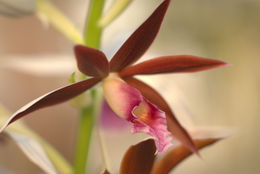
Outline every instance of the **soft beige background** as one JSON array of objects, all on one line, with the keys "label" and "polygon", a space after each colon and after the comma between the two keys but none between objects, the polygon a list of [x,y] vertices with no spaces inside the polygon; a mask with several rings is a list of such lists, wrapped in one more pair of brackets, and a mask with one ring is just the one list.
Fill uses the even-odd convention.
[{"label": "soft beige background", "polygon": [[[231,128],[234,132],[232,137],[207,149],[202,152],[203,160],[193,157],[181,164],[173,173],[178,174],[220,174],[243,174],[247,173],[256,174],[260,172],[259,162],[260,158],[259,141],[259,116],[260,96],[259,92],[260,38],[260,25],[259,21],[260,11],[260,0],[233,0],[227,1],[221,0],[217,1],[209,0],[174,0],[169,9],[160,33],[145,58],[161,55],[184,54],[190,54],[218,59],[228,62],[231,66],[220,69],[193,74],[158,75],[144,79],[162,93],[172,106],[180,120],[187,120],[188,116],[197,126],[221,126]],[[46,30],[37,19],[31,16],[19,19],[12,19],[0,17],[0,64],[11,57],[22,59],[45,57],[52,59],[60,59],[64,58],[73,59],[72,43],[51,28]],[[70,70],[58,75],[50,75],[44,76],[27,73],[12,69],[0,68],[0,100],[9,110],[14,111],[22,105],[44,93],[66,84]],[[72,161],[77,123],[77,112],[68,103],[39,111],[24,119],[32,128],[49,141],[63,153],[68,160]],[[160,1],[156,0],[135,0],[123,15],[105,30],[103,39],[103,47],[107,54],[111,54],[130,33],[147,17]],[[15,173],[42,173],[39,169],[26,160],[10,141],[4,142],[0,149],[0,174],[2,168]],[[117,171],[122,154],[130,144],[134,144],[141,139],[140,135],[129,136],[125,134],[106,136],[111,165],[111,169]],[[58,0],[54,3],[62,9],[79,28],[83,28],[83,22],[87,4],[86,0]],[[103,169],[98,156],[100,151],[97,143],[93,143],[90,173],[95,173]],[[59,66],[64,66],[60,62]]]}]

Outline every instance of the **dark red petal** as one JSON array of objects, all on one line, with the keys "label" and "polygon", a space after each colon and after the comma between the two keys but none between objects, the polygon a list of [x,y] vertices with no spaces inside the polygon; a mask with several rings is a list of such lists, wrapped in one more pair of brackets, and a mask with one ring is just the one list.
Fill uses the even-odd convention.
[{"label": "dark red petal", "polygon": [[103,52],[102,52],[98,50],[81,45],[76,45],[74,48],[74,50],[77,62],[78,67],[80,71],[86,75],[90,76],[99,77],[106,77],[109,71],[109,64],[107,59]]},{"label": "dark red petal", "polygon": [[149,139],[147,140],[146,140],[130,147],[125,154],[122,160],[120,170],[120,174],[149,174],[151,170],[154,163],[156,148],[155,144],[153,139]]},{"label": "dark red petal", "polygon": [[145,52],[149,47],[155,38],[158,32],[167,9],[170,2],[170,0],[166,0],[161,3],[161,4],[143,24],[135,31],[121,47],[113,57],[111,61],[110,62],[110,71],[114,72],[118,72],[122,70],[124,68],[132,64],[140,58]]},{"label": "dark red petal", "polygon": [[165,73],[184,72],[194,72],[206,70],[224,66],[228,64],[222,61],[194,56],[188,55],[178,55],[176,56],[168,56],[155,58],[130,67],[128,67],[122,70],[119,74],[122,77],[144,74],[154,74]]},{"label": "dark red petal", "polygon": [[46,94],[32,101],[18,110],[17,112],[13,114],[7,122],[0,130],[1,133],[8,125],[17,120],[27,115],[32,112],[42,108],[50,106],[64,102],[82,93],[96,84],[102,79],[98,78],[92,78],[82,81],[78,82],[56,90]]},{"label": "dark red petal", "polygon": [[129,78],[124,78],[124,79],[127,83],[140,91],[145,98],[155,105],[160,109],[166,113],[167,125],[168,129],[176,139],[177,139],[187,148],[191,151],[195,153],[197,153],[197,148],[192,139],[188,133],[181,125],[176,118],[174,114],[167,103],[164,99],[158,92],[148,85],[143,82],[136,79],[132,77],[127,77]]},{"label": "dark red petal", "polygon": [[[192,153],[183,146],[181,144],[170,151],[164,156],[156,162],[152,170],[151,174],[167,174],[173,169],[181,162],[186,158],[190,156]],[[201,149],[210,145],[221,139],[219,138],[209,138],[207,139],[199,140],[195,140],[195,142],[198,148]]]}]

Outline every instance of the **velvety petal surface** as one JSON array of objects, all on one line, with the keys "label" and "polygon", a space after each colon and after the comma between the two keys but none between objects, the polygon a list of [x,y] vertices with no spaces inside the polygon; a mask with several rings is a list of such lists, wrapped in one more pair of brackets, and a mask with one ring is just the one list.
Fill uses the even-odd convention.
[{"label": "velvety petal surface", "polygon": [[78,82],[56,90],[46,94],[32,101],[18,110],[17,112],[13,114],[7,122],[0,130],[1,133],[8,125],[17,120],[31,113],[32,112],[42,108],[54,105],[60,103],[64,102],[82,93],[88,89],[92,87],[100,81],[100,79],[98,78],[93,78]]},{"label": "velvety petal surface", "polygon": [[104,77],[108,74],[109,70],[109,64],[107,59],[104,53],[98,50],[81,45],[76,45],[74,48],[74,50],[77,62],[78,67],[81,72],[89,76],[100,77]]},{"label": "velvety petal surface", "polygon": [[156,147],[153,139],[149,139],[144,141],[130,147],[125,154],[121,163],[120,172],[120,174],[150,174],[150,172],[154,163],[155,157]]},{"label": "velvety petal surface", "polygon": [[160,28],[161,24],[166,12],[170,2],[170,0],[164,0],[161,4],[143,24],[133,33],[117,52],[113,57],[111,61],[110,62],[110,71],[114,72],[118,72],[137,61],[145,52],[149,47],[155,38]]},{"label": "velvety petal surface", "polygon": [[[151,174],[167,174],[172,170],[180,163],[186,158],[193,154],[192,153],[182,145],[179,145],[171,150],[160,159],[156,162],[152,170]],[[222,139],[220,138],[206,138],[208,139],[194,140],[198,148],[201,149],[215,143],[216,142]]]},{"label": "velvety petal surface", "polygon": [[177,120],[174,114],[167,103],[164,99],[158,92],[148,85],[143,82],[132,77],[127,77],[129,78],[124,78],[125,81],[132,86],[140,91],[144,97],[158,107],[158,108],[166,113],[167,125],[168,129],[175,138],[177,139],[186,147],[191,151],[197,153],[197,148],[192,139],[188,133]]},{"label": "velvety petal surface", "polygon": [[122,77],[145,74],[152,74],[182,72],[195,72],[216,68],[221,67],[226,65],[228,64],[222,61],[194,56],[188,55],[178,55],[176,56],[170,56],[160,57],[145,61],[141,63],[124,69],[119,73],[121,77]]},{"label": "velvety petal surface", "polygon": [[166,125],[166,118],[165,113],[160,110],[154,105],[144,98],[140,92],[136,89],[129,85],[119,78],[115,76],[109,76],[104,80],[103,87],[104,95],[108,103],[115,113],[120,117],[125,119],[131,123],[133,127],[132,132],[134,133],[141,132],[149,134],[155,138],[157,147],[159,152],[163,152],[167,150],[171,144],[170,132],[168,132]]}]

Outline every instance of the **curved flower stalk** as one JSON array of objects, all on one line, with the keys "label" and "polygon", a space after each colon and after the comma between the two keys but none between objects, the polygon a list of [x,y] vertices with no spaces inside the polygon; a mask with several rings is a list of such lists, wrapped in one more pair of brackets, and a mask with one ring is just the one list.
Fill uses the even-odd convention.
[{"label": "curved flower stalk", "polygon": [[132,132],[144,132],[153,136],[156,140],[157,150],[164,153],[170,145],[171,135],[177,139],[187,148],[191,151],[197,153],[197,148],[193,141],[186,130],[181,125],[175,117],[172,111],[167,103],[158,92],[146,84],[133,77],[134,75],[145,74],[171,73],[174,72],[195,72],[219,67],[228,65],[222,61],[186,55],[170,56],[155,58],[136,65],[132,65],[145,53],[155,38],[158,32],[170,2],[170,0],[164,0],[151,15],[127,40],[116,53],[109,62],[104,53],[98,50],[79,45],[76,45],[74,49],[79,70],[84,74],[91,77],[87,79],[56,90],[46,94],[29,103],[17,111],[1,129],[1,132],[11,123],[36,110],[63,102],[75,97],[96,85],[99,82],[103,82],[104,95],[108,103],[112,109],[117,115],[126,120],[133,125]]}]

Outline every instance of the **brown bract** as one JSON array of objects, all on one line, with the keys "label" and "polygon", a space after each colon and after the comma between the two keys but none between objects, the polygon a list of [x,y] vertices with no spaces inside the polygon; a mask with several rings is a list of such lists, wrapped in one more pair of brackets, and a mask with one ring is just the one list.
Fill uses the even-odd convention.
[{"label": "brown bract", "polygon": [[148,19],[133,33],[121,47],[109,62],[104,53],[98,50],[80,45],[75,46],[75,54],[79,70],[84,74],[93,77],[67,86],[44,95],[31,102],[23,107],[14,114],[0,131],[2,131],[11,123],[36,110],[63,102],[64,102],[78,95],[91,88],[107,76],[109,72],[118,73],[120,77],[124,79],[126,83],[140,90],[143,95],[154,104],[166,113],[167,123],[168,129],[176,139],[177,139],[186,147],[191,151],[197,153],[197,147],[187,132],[177,120],[168,104],[158,92],[146,84],[132,77],[132,76],[136,75],[183,72],[195,72],[214,68],[227,65],[227,64],[221,61],[186,55],[161,57],[152,59],[136,65],[131,65],[135,62],[143,55],[152,43],[158,32],[170,2],[170,0],[164,0],[156,9]]},{"label": "brown bract", "polygon": [[[149,139],[139,143],[136,145],[130,147],[125,154],[122,160],[120,168],[120,174],[167,174],[170,172],[185,159],[193,154],[189,150],[182,145],[175,147],[169,151],[165,153],[162,157],[158,157],[155,153],[155,144],[153,139]],[[217,138],[193,139],[199,149],[201,149],[215,143],[223,138]]]},{"label": "brown bract", "polygon": [[[167,174],[171,171],[185,159],[191,155],[192,154],[188,149],[181,145],[179,145],[168,152],[161,158],[160,159],[156,161],[150,174]],[[194,140],[195,144],[197,145],[198,149],[201,149],[208,146],[213,144],[222,139],[223,138],[208,138],[199,140],[201,139]]]},{"label": "brown bract", "polygon": [[155,156],[156,148],[156,147],[153,139],[148,139],[136,145],[131,146],[127,151],[124,156],[122,160],[120,170],[120,174],[149,174],[151,171],[156,155]]}]

